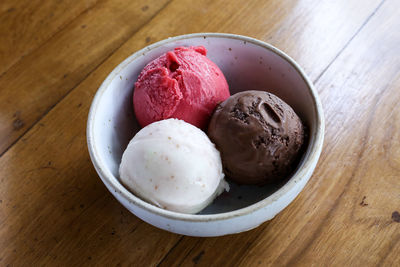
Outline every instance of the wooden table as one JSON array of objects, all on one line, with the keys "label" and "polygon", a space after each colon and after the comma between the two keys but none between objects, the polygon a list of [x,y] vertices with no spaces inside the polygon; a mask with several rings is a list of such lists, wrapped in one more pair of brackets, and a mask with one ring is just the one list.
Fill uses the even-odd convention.
[{"label": "wooden table", "polygon": [[[400,266],[400,21],[398,0],[336,0],[202,1],[158,1],[93,0],[77,1],[1,0],[0,8],[0,266],[59,266],[100,265],[173,266],[177,265],[236,266],[298,265],[309,266],[358,266],[373,265]],[[89,106],[98,87],[110,71],[125,58],[142,47],[167,37],[194,32],[227,32],[251,36],[270,43],[286,52],[301,64],[314,82],[322,100],[326,119],[326,133],[323,151],[317,167],[309,183],[292,204],[272,220],[249,232],[216,238],[196,238],[177,235],[155,228],[132,215],[115,200],[99,179],[92,165],[87,151],[85,129]]]}]

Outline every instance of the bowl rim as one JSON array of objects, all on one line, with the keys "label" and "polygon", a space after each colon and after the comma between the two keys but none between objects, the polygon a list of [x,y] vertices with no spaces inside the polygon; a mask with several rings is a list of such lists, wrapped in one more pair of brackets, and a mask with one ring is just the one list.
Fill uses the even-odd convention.
[{"label": "bowl rim", "polygon": [[[193,33],[168,38],[147,46],[132,54],[117,66],[112,71],[103,82],[97,91],[94,97],[89,111],[86,131],[88,150],[93,164],[97,172],[104,183],[130,203],[149,212],[169,219],[194,222],[217,221],[226,220],[235,217],[247,215],[272,204],[291,190],[301,180],[310,178],[321,153],[323,144],[325,124],[322,106],[316,90],[313,84],[300,66],[292,58],[282,51],[275,47],[265,42],[251,37],[227,33]],[[207,37],[233,39],[256,45],[266,49],[272,52],[288,62],[300,75],[310,92],[316,117],[312,118],[316,126],[310,136],[310,140],[303,159],[303,167],[297,170],[287,182],[276,191],[264,199],[246,207],[227,212],[212,214],[185,214],[166,210],[153,205],[137,197],[127,189],[119,182],[119,178],[114,176],[102,161],[95,146],[93,130],[96,113],[100,100],[103,94],[107,89],[112,80],[130,63],[147,52],[169,43],[181,40],[195,38],[202,38],[206,39]]]}]

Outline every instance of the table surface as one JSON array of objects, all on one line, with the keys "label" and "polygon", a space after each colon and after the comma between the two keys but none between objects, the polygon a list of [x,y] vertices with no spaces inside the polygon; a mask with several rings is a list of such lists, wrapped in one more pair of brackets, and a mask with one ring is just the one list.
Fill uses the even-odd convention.
[{"label": "table surface", "polygon": [[[0,266],[87,265],[108,265],[167,266],[184,265],[259,266],[274,265],[356,266],[373,265],[400,266],[400,21],[398,0],[331,0],[207,1],[157,1],[93,0],[77,1],[1,0],[0,8]],[[112,69],[132,53],[149,44],[171,36],[195,32],[226,32],[250,36],[268,42],[286,52],[302,66],[315,84],[323,104],[326,121],[325,141],[322,154],[315,171],[309,182],[294,202],[272,220],[248,232],[216,238],[196,238],[177,235],[156,228],[142,221],[130,213],[112,197],[96,174],[87,151],[85,129],[89,107],[97,88]]]}]

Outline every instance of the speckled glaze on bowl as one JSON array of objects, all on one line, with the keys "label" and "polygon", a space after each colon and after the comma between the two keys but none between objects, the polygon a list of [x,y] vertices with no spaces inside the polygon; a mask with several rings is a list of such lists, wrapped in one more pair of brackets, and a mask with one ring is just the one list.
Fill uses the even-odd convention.
[{"label": "speckled glaze on bowl", "polygon": [[[132,55],[115,68],[101,85],[92,103],[87,124],[87,139],[90,156],[96,170],[105,185],[118,201],[139,218],[157,227],[172,232],[192,236],[219,236],[241,232],[251,229],[272,218],[290,204],[303,188],[313,173],[322,149],[324,133],[324,118],[321,104],[313,85],[304,72],[296,62],[280,50],[264,42],[248,37],[230,34],[214,33],[199,33],[173,37],[148,46]],[[222,194],[209,206],[199,214],[182,214],[161,209],[142,200],[126,189],[119,181],[118,170],[122,154],[129,141],[140,128],[136,121],[133,111],[132,100],[133,86],[140,72],[146,64],[160,55],[179,46],[197,46],[204,45],[208,51],[207,56],[219,66],[226,77],[232,94],[246,90],[265,90],[273,93],[289,104],[309,127],[309,139],[307,148],[296,170],[285,182],[279,185],[259,187],[255,186],[238,186],[231,183],[231,192]]]}]

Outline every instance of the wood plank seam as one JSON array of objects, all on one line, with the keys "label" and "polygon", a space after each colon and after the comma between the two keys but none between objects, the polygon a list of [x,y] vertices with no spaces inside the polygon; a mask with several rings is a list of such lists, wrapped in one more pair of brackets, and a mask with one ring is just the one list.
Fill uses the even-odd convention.
[{"label": "wood plank seam", "polygon": [[101,0],[96,2],[96,3],[89,7],[84,10],[68,22],[63,25],[60,29],[56,31],[39,45],[35,48],[20,56],[20,58],[14,62],[14,63],[7,67],[7,69],[3,71],[4,72],[0,74],[0,80],[10,69],[21,61],[21,59],[38,50],[41,48],[58,34],[63,31],[76,20],[80,17],[84,15],[97,6],[101,1],[105,1],[106,0]]},{"label": "wood plank seam", "polygon": [[[362,30],[381,7],[384,3],[387,0],[382,0],[357,30],[353,36],[349,39],[343,47],[331,61],[321,72],[316,78],[313,82],[314,84],[318,82],[318,81],[329,68],[343,52],[353,40]],[[162,263],[177,245],[184,237],[180,239],[179,239],[177,243],[170,249],[159,263],[157,266],[160,266]],[[260,235],[257,235],[252,241],[252,243],[256,242]],[[184,258],[183,256],[182,262],[187,258],[190,253],[190,251]],[[291,260],[289,265],[294,264],[293,260]],[[328,218],[331,213],[331,210],[327,215]],[[341,195],[345,192],[342,192],[338,199],[340,200]],[[336,203],[335,201],[335,205],[334,205],[332,210],[335,209]],[[193,246],[194,247],[190,250],[191,252],[195,246]],[[297,254],[301,256],[302,253]],[[361,155],[357,158],[360,159]],[[348,183],[352,180],[351,178]],[[354,174],[351,175],[354,176]]]},{"label": "wood plank seam", "polygon": [[[17,138],[2,152],[0,154],[0,158],[14,145],[24,136],[38,123],[55,107],[66,97],[77,87],[84,81],[106,61],[121,47],[145,25],[149,23],[163,10],[174,0],[170,0],[159,10],[144,23],[140,27],[124,40],[121,44],[111,51],[109,55],[108,55],[95,67],[89,72],[69,90],[59,99],[47,110],[31,125]],[[5,71],[0,77],[0,79],[2,75],[6,73]]]},{"label": "wood plank seam", "polygon": [[[314,240],[318,238],[322,232],[321,231],[325,224],[325,221],[329,219],[336,210],[340,203],[344,194],[348,191],[345,190],[349,187],[355,176],[361,161],[360,161],[364,154],[366,150],[366,143],[364,142],[357,156],[356,162],[349,178],[346,183],[343,190],[337,198],[335,199],[331,209],[329,211],[324,217],[321,222],[316,229],[313,234],[307,242],[308,243],[302,247],[304,248],[296,254],[289,260],[288,265],[295,265],[298,258],[300,258],[304,255],[306,250],[310,247]],[[373,110],[370,111],[368,118],[368,123],[364,132],[364,138],[366,138],[370,133],[373,115],[375,114],[378,104],[382,98],[387,87],[385,87],[380,94],[375,97],[375,102]]]},{"label": "wood plank seam", "polygon": [[[345,45],[343,49],[341,49],[337,55],[334,58],[321,73],[321,74],[317,76],[317,78],[312,82],[315,84],[318,82],[323,75],[336,60],[342,53],[345,49],[351,42],[367,24],[370,20],[381,7],[384,3],[387,0],[382,0],[376,8],[366,20],[360,27],[356,32]],[[321,95],[321,93],[323,89],[319,89],[318,91]],[[329,150],[325,152],[329,153],[331,151]]]},{"label": "wood plank seam", "polygon": [[369,15],[365,21],[359,28],[355,33],[348,41],[344,46],[333,59],[322,71],[313,82],[314,84],[318,82],[318,81],[335,61],[342,53],[352,41],[361,31],[370,20],[381,7],[386,0],[382,0],[378,5],[374,11]]},{"label": "wood plank seam", "polygon": [[[166,265],[169,263],[173,263],[173,265],[177,264],[181,265],[190,264],[191,260],[195,263],[200,262],[200,264],[203,262],[198,260],[202,257],[205,258],[203,255],[207,256],[207,253],[211,253],[211,250],[208,250],[207,247],[210,242],[213,247],[214,245],[214,241],[216,245],[221,244],[220,240],[224,238],[218,239],[216,242],[215,240],[211,239],[211,242],[208,241],[209,239],[205,242],[206,239],[197,239],[188,238],[184,236],[174,236],[172,240],[173,241],[169,241],[169,245],[166,249],[164,246],[164,250],[165,249],[160,257],[151,256],[153,263],[157,266],[162,265],[160,266]],[[365,24],[370,25],[370,23],[366,24],[368,20],[371,15],[369,14],[374,14],[376,10],[377,9],[374,8],[379,7],[380,1],[376,1],[374,5],[365,15],[362,20],[360,20],[358,24],[357,22],[357,27],[354,27],[352,31],[342,43],[341,41],[341,46],[337,47],[337,49],[335,49],[335,53],[332,53],[332,55],[331,60],[325,60],[330,64],[322,66],[316,74],[314,80],[319,82],[319,84],[323,84],[320,82],[326,80],[326,76],[330,77],[330,75],[323,75],[323,74],[327,69],[327,74],[333,74],[332,69],[336,70],[335,66],[338,66],[337,62],[339,62],[344,58],[342,54],[342,56],[339,56],[341,55],[343,50],[343,54],[347,54],[348,53],[350,49],[341,48],[349,46],[349,48],[354,48],[354,43],[358,43],[357,39],[359,42],[360,38],[354,38],[357,40],[352,41],[354,37],[354,35],[357,35],[360,30],[360,25],[364,25]],[[344,189],[347,191],[344,195],[345,198],[346,196],[350,190],[349,190],[345,188],[340,190],[341,191],[337,190],[335,196],[338,196],[337,197],[333,197],[333,202],[329,207],[329,208],[325,210],[320,218],[326,218],[325,215],[330,212],[331,208],[335,208],[335,206],[337,206],[335,212],[333,212],[332,216],[328,217],[328,221],[334,221],[337,214],[340,212],[342,204],[347,202],[342,200],[337,205],[336,203],[337,198],[342,196],[343,191]],[[391,257],[395,254],[389,255],[392,251],[395,253],[397,249],[396,249],[399,239],[399,235],[394,236],[392,235],[391,241],[387,244],[385,245],[385,249],[386,251],[390,251],[386,254],[381,254],[380,261],[379,263],[387,264],[391,262],[392,258]],[[147,229],[151,228],[148,232],[156,232],[158,233],[154,236],[167,236],[166,232],[164,233],[159,233],[155,228],[153,229],[149,226],[145,223],[141,221],[141,223],[136,225],[135,227],[132,227],[128,229],[132,232],[141,233],[141,229],[145,228]],[[57,106],[57,107],[54,111],[52,108],[58,104],[57,103],[53,106],[49,107],[49,111],[45,111],[50,114],[44,115],[40,114],[40,118],[38,120],[39,125],[44,118],[52,118],[51,114],[58,113],[59,113],[60,109],[58,108],[59,106],[63,106],[62,104]],[[341,183],[347,185],[348,180],[355,167],[354,163],[353,163],[346,174],[341,176]],[[244,265],[243,263],[249,262],[250,261],[246,261],[245,257],[246,253],[243,253],[243,254],[239,252],[238,254],[242,257],[237,257],[237,259],[234,258],[234,261],[230,261],[236,264],[237,263]],[[265,237],[268,236],[268,232],[270,228],[269,228],[267,224],[262,225],[260,231],[256,231],[259,233],[262,233],[261,237]],[[58,251],[62,251],[63,247],[64,244],[68,245],[68,241],[64,242],[65,243],[61,245],[60,244],[62,243],[57,241],[57,246],[56,244],[57,250],[53,249],[52,250],[53,255]],[[256,238],[248,238],[248,240],[253,240],[259,241],[256,243],[262,243],[263,239],[259,237],[256,234]],[[363,136],[364,133],[366,128],[368,128],[364,123],[359,134],[359,136]],[[293,253],[289,253],[292,255],[287,260],[291,261],[293,257],[298,255],[300,255],[296,253],[300,250],[298,249]],[[322,88],[318,91],[328,92],[330,91],[328,87],[329,86],[321,86]],[[372,110],[376,107],[376,102],[375,104],[376,97],[376,95],[374,99],[373,97],[371,103]],[[358,149],[354,149],[355,153],[354,154],[355,159],[357,159],[357,157],[360,153],[360,146]],[[318,239],[322,239],[317,237],[318,238],[309,244],[312,244],[310,245],[314,247],[319,244],[318,243]],[[79,112],[84,115],[81,116],[81,122],[85,122],[84,121],[85,118],[82,117],[86,116],[82,113],[86,113],[88,108],[85,108],[87,109]],[[312,235],[312,231],[309,236],[308,234],[305,238],[301,239],[304,240],[306,244],[308,243],[309,239]],[[87,101],[87,107],[90,103],[90,99],[89,98],[95,91],[93,91],[89,96],[89,97],[86,97],[85,101]],[[75,91],[70,95],[76,95],[80,90],[76,89],[77,88],[73,85],[74,86],[70,86],[75,88]],[[349,185],[351,186],[355,184],[357,180],[357,175],[359,174],[355,174],[356,177],[354,178],[352,183]],[[301,254],[299,259],[301,262],[305,259],[307,259],[307,257]],[[245,251],[248,249],[248,245],[239,245],[244,249],[241,251]],[[72,217],[69,218],[74,218],[73,221],[78,221],[79,219],[78,218],[84,213],[80,213],[76,218]],[[282,259],[285,255],[285,253],[279,252],[278,256]],[[253,263],[257,265],[257,261],[259,259],[253,256]],[[363,151],[364,158],[366,158],[368,154],[368,149],[367,147],[367,151]],[[380,85],[380,89],[378,93],[384,92],[386,88],[382,88]],[[89,206],[92,207],[92,204],[87,205],[85,201],[85,206],[87,211]],[[8,158],[8,156],[12,154],[11,150],[3,159]],[[281,262],[278,260],[274,261],[270,261],[270,264],[274,262],[279,264]],[[87,233],[96,233],[99,231],[97,230],[95,231],[87,231]],[[58,101],[62,103],[68,102],[68,99],[63,98],[64,102]],[[368,119],[369,115],[369,113],[374,112],[370,110],[366,113]],[[184,247],[187,246],[190,248],[186,248],[190,250],[188,253],[187,250],[183,250]],[[82,84],[85,80],[81,81],[78,80],[79,85],[76,86],[78,86]],[[144,227],[140,227],[136,232],[136,228],[140,225],[144,225]],[[37,124],[36,120],[32,122],[34,127]],[[247,236],[251,236],[255,233],[245,233],[249,235]],[[357,168],[362,168],[363,163],[361,162],[359,167]],[[382,98],[379,103],[386,102]],[[238,237],[234,237],[230,239],[231,241],[236,239]],[[227,256],[229,256],[229,252],[227,252],[223,253]],[[141,41],[142,40],[144,39],[143,36],[139,36]],[[94,67],[93,65],[92,68],[98,68],[97,63]],[[81,142],[81,148],[85,143],[86,142]],[[353,206],[353,208],[355,211],[358,206]],[[383,12],[378,12],[377,16],[375,17],[377,17]],[[186,251],[186,253],[179,253],[179,251]],[[376,117],[379,112],[375,111],[375,115]],[[323,237],[324,233],[322,233],[318,236]],[[175,257],[177,251],[178,252],[178,256],[176,259]],[[104,65],[104,63],[99,63],[99,66]],[[22,137],[22,142],[24,142],[25,137]],[[366,32],[363,30],[361,34],[359,35],[364,35],[362,34]],[[17,145],[13,148],[18,148],[19,146],[20,145]],[[258,255],[265,255],[265,253],[263,254],[259,253]],[[106,72],[103,72],[104,77],[106,74]],[[34,128],[33,130],[29,132],[35,132]],[[45,166],[46,167],[38,167],[41,168],[49,168]],[[210,262],[210,256],[207,261]],[[372,123],[371,127],[373,127],[374,123]],[[371,202],[366,201],[370,204],[371,207]],[[302,236],[300,235],[296,235],[296,234],[293,236]],[[294,240],[302,240],[297,238]],[[385,93],[386,97],[389,94]],[[251,256],[250,253],[246,256]],[[336,62],[335,64],[332,64],[332,62]],[[26,136],[24,132],[22,135]],[[84,150],[82,154],[86,153]],[[324,228],[323,227],[322,232],[324,232]],[[91,88],[94,90],[97,88]],[[95,172],[91,174],[95,175]],[[317,190],[321,190],[319,187]],[[105,199],[105,196],[101,198]],[[112,223],[108,225],[112,226]],[[317,229],[319,225],[317,223]],[[93,234],[89,235],[93,237]],[[261,264],[261,261],[259,261],[259,264]],[[68,144],[72,142],[73,143],[71,140]],[[336,54],[339,52],[338,56]],[[386,257],[388,259],[383,259]],[[58,235],[58,239],[60,240],[59,237]],[[206,251],[206,254],[203,252]],[[145,21],[142,23],[146,23]],[[89,78],[85,78],[83,79],[87,79]],[[92,81],[95,79],[91,79]],[[82,89],[85,89],[86,85],[85,87]],[[49,112],[53,111],[53,113]],[[250,250],[251,252],[251,248],[250,246]],[[305,252],[309,252],[311,251],[307,251]],[[323,77],[320,79],[318,78]],[[331,150],[330,148],[328,151]],[[87,164],[90,164],[90,160],[89,163]],[[385,2],[388,3],[388,1]],[[116,61],[113,62],[116,63]],[[97,77],[99,77],[98,74]],[[171,238],[171,236],[168,237]],[[145,33],[147,32],[146,30]],[[119,52],[118,50],[117,53]],[[111,52],[107,53],[108,54]],[[83,135],[82,138],[84,137]],[[122,210],[122,205],[121,208]],[[77,242],[72,242],[75,243]],[[18,249],[18,244],[17,247]],[[286,252],[288,251],[287,249]],[[181,258],[184,257],[183,259]]]},{"label": "wood plank seam", "polygon": [[[360,27],[339,52],[334,58],[321,73],[313,82],[315,85],[323,75],[343,52],[345,49],[352,41],[362,30],[381,7],[386,0],[382,0],[376,8]],[[298,253],[289,261],[288,265],[295,265],[298,258],[302,256],[307,248],[311,245],[313,241],[321,234],[321,230],[324,225],[320,224],[306,245],[305,245],[303,250]],[[365,131],[364,137],[368,135],[372,121],[372,118],[375,112],[378,103],[385,91],[386,86],[382,91],[377,97],[375,101],[374,108],[369,116],[368,124]],[[357,158],[357,161],[355,165],[352,173],[344,188],[346,188],[351,182],[360,163],[360,160],[366,148],[364,143]],[[338,206],[342,197],[347,190],[343,190],[335,201],[330,211],[326,215],[322,221],[323,222],[331,216],[334,212]],[[256,236],[252,242],[256,242],[259,236]]]},{"label": "wood plank seam", "polygon": [[164,261],[173,250],[174,249],[176,248],[179,243],[183,240],[184,236],[182,235],[179,239],[164,256],[158,263],[156,266],[159,267]]},{"label": "wood plank seam", "polygon": [[[90,204],[83,210],[80,213],[74,220],[72,220],[69,226],[70,227],[72,227],[81,217],[82,215],[83,217],[86,210],[87,210],[98,202],[110,196],[104,196],[101,198],[99,198],[95,200]],[[145,223],[141,220],[139,220],[139,222],[131,229],[130,233],[132,233],[136,231],[139,226],[143,223]],[[91,235],[86,238],[89,238],[90,236],[94,236],[97,235],[100,230],[101,232],[101,227],[97,227],[99,228],[91,234]],[[60,242],[52,249],[55,249],[61,246],[63,244]],[[49,250],[45,256],[45,257],[49,256],[50,252]],[[101,225],[105,225],[107,223],[103,221]]]},{"label": "wood plank seam", "polygon": [[[198,245],[200,241],[200,239],[197,239],[197,240],[194,245],[181,260],[178,265],[179,266],[183,265],[182,264],[185,260]],[[169,250],[167,254],[169,254],[170,251]],[[183,238],[185,238],[184,235]]]}]

